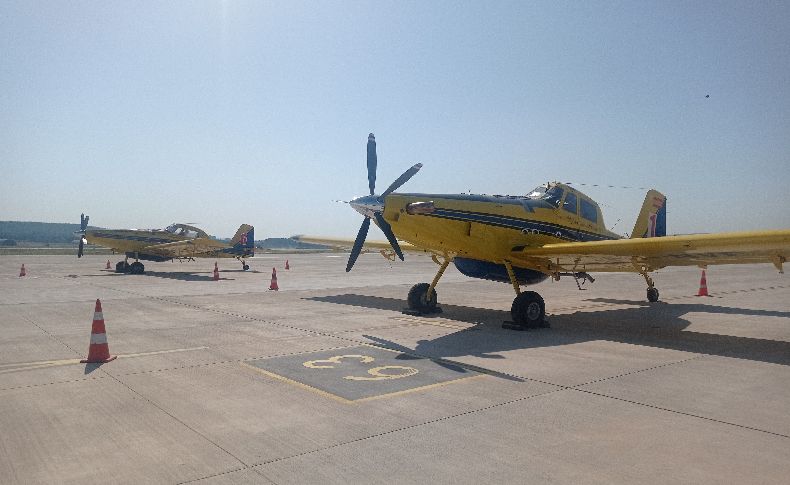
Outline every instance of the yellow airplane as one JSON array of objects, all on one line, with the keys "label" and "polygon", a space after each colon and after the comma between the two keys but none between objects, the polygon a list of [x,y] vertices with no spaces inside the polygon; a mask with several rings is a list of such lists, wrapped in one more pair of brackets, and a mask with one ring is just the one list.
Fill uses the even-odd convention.
[{"label": "yellow airplane", "polygon": [[[418,163],[406,171],[380,195],[374,195],[377,162],[375,138],[371,133],[368,140],[368,174],[370,194],[353,200],[348,203],[365,218],[353,244],[346,271],[350,271],[363,247],[382,249],[383,256],[389,248],[403,261],[403,250],[429,252],[439,268],[431,283],[418,283],[408,293],[408,306],[414,312],[429,313],[437,310],[436,285],[451,261],[461,273],[470,277],[510,283],[516,294],[511,309],[513,322],[524,327],[540,327],[545,323],[545,305],[541,295],[532,291],[521,291],[521,286],[536,284],[550,277],[558,281],[563,276],[573,277],[577,284],[595,281],[588,272],[630,272],[642,275],[647,283],[647,300],[657,302],[660,295],[649,273],[668,266],[701,266],[727,264],[773,263],[781,274],[790,253],[790,230],[781,230],[666,236],[666,197],[655,190],[648,191],[630,238],[624,238],[606,229],[601,211],[597,203],[574,187],[556,182],[536,189],[524,196],[454,194],[394,193],[423,166]],[[371,219],[375,221],[389,242],[365,242]],[[351,241],[307,236],[295,236],[297,240],[347,247]]]},{"label": "yellow airplane", "polygon": [[[145,269],[140,260],[159,262],[172,260],[192,259],[197,257],[220,258],[237,258],[242,264],[243,271],[249,269],[245,259],[254,256],[254,229],[252,225],[242,224],[229,244],[211,238],[202,230],[191,225],[175,223],[163,229],[139,230],[135,229],[121,230],[97,229],[87,230],[89,218],[82,213],[80,231],[77,233],[81,235],[77,256],[82,257],[85,244],[93,244],[109,248],[116,252],[125,254],[126,258],[116,264],[116,273],[144,274]],[[135,262],[129,263],[128,258],[134,258]]]}]

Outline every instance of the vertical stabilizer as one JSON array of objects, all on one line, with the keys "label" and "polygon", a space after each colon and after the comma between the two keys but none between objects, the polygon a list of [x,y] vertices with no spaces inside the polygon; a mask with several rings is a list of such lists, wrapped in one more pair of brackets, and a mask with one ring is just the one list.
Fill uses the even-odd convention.
[{"label": "vertical stabilizer", "polygon": [[659,237],[666,236],[666,196],[655,190],[649,190],[646,195],[645,199],[630,238],[636,238]]},{"label": "vertical stabilizer", "polygon": [[254,248],[254,227],[247,224],[242,224],[237,231],[231,241],[231,243],[234,249],[246,249],[252,251]]}]

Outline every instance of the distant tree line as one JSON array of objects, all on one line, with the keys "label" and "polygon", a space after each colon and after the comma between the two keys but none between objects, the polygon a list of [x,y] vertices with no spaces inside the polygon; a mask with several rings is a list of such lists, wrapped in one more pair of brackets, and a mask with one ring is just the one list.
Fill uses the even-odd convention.
[{"label": "distant tree line", "polygon": [[79,224],[53,223],[14,221],[0,221],[0,239],[46,243],[70,243],[78,237],[73,233],[80,229]]}]

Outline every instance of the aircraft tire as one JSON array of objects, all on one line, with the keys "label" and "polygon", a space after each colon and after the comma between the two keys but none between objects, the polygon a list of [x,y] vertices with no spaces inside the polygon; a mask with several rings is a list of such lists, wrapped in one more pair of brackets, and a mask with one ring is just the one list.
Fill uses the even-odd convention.
[{"label": "aircraft tire", "polygon": [[659,299],[659,292],[657,288],[648,288],[647,291],[647,298],[649,302],[657,302]]},{"label": "aircraft tire", "polygon": [[427,283],[420,283],[413,286],[410,290],[407,298],[409,309],[424,313],[431,313],[436,311],[437,301],[437,291],[434,289],[430,298],[428,298],[428,291],[431,286]]},{"label": "aircraft tire", "polygon": [[538,328],[545,325],[545,303],[541,296],[536,292],[528,291],[520,294],[514,299],[511,309],[511,315],[514,322],[526,328]]},{"label": "aircraft tire", "polygon": [[128,273],[130,270],[130,266],[127,262],[123,261],[119,261],[116,265],[115,273]]},{"label": "aircraft tire", "polygon": [[138,261],[129,265],[129,273],[132,274],[144,274],[144,265]]},{"label": "aircraft tire", "polygon": [[248,266],[250,265],[244,264],[243,267],[243,271],[248,271],[250,267]]}]

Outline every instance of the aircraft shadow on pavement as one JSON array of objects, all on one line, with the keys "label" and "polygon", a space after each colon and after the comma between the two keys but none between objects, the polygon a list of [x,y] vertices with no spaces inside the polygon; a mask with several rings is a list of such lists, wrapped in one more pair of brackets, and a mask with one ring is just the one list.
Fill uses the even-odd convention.
[{"label": "aircraft shadow on pavement", "polygon": [[[111,272],[108,269],[107,272],[102,274],[68,275],[68,277],[76,278],[79,277],[116,277],[120,278],[137,277],[157,277],[166,279],[170,279],[186,281],[213,281],[213,271],[203,272],[166,271],[158,272],[148,270],[142,275],[130,275]],[[221,275],[227,272],[232,273],[236,272],[251,273],[261,273],[263,272],[252,270],[245,271],[241,270],[222,270],[220,273],[220,280],[235,280],[235,278],[228,278]]]},{"label": "aircraft shadow on pavement", "polygon": [[[500,353],[510,350],[561,346],[599,340],[735,358],[786,365],[790,365],[790,342],[749,337],[742,337],[685,330],[691,323],[683,317],[689,313],[703,313],[719,315],[724,319],[746,316],[787,318],[790,325],[790,312],[759,310],[716,306],[699,303],[657,303],[597,298],[585,302],[633,306],[629,308],[592,308],[568,314],[549,314],[548,318],[551,328],[523,331],[501,329],[502,322],[510,319],[510,312],[474,307],[440,304],[444,312],[438,316],[452,320],[479,325],[430,340],[420,340],[413,350],[399,344],[373,336],[364,336],[382,346],[396,350],[434,358],[448,358],[464,356],[475,356],[483,358],[501,358]],[[317,301],[400,312],[406,305],[405,300],[354,294],[313,297],[306,299]]]}]

